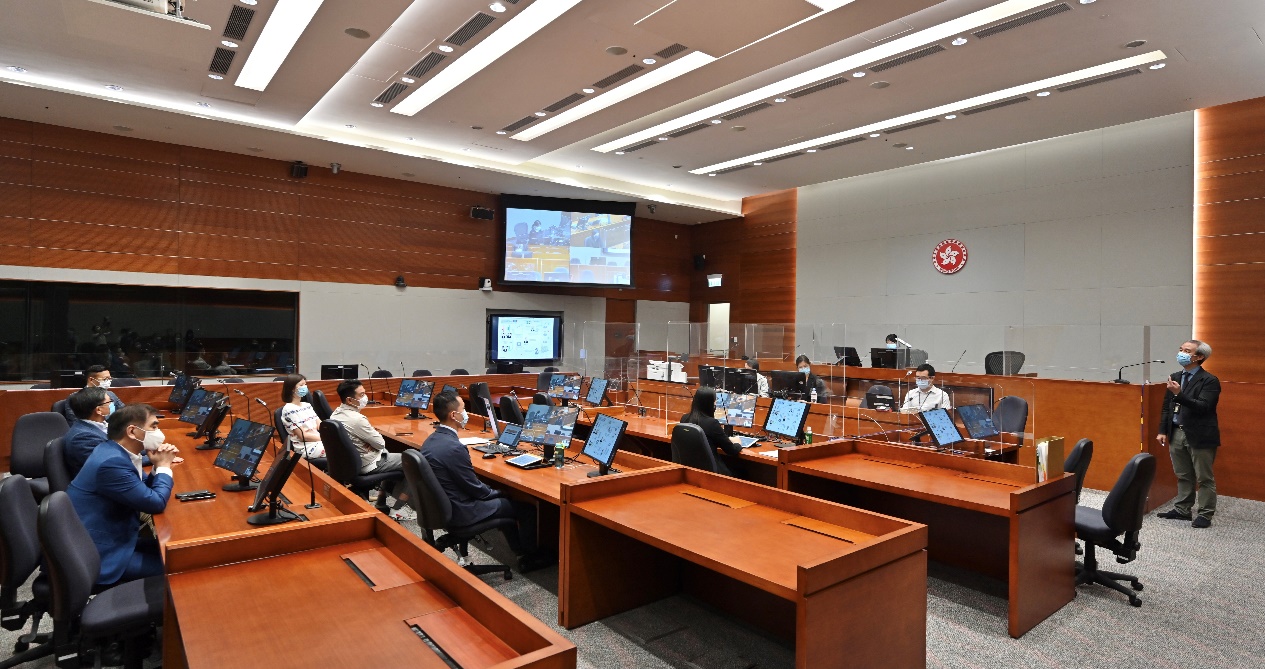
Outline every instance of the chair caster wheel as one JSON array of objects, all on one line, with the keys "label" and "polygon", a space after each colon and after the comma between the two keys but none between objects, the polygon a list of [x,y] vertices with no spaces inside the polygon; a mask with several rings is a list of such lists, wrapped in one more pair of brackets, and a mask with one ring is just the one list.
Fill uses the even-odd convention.
[{"label": "chair caster wheel", "polygon": [[29,643],[17,642],[14,646],[14,654],[22,653],[29,649]]},{"label": "chair caster wheel", "polygon": [[513,579],[512,573],[506,572],[504,575],[503,580],[508,581]]},{"label": "chair caster wheel", "polygon": [[1134,591],[1142,591],[1144,588],[1143,584],[1139,582],[1132,582],[1131,585]]},{"label": "chair caster wheel", "polygon": [[1139,598],[1133,597],[1135,598],[1130,598],[1130,604],[1135,607],[1141,607],[1143,601]]}]

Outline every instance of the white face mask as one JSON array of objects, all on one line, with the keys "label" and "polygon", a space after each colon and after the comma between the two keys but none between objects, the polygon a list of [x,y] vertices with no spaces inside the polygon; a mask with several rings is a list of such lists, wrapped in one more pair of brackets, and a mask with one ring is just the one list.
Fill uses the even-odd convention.
[{"label": "white face mask", "polygon": [[165,436],[159,428],[151,431],[145,431],[143,439],[143,450],[150,452],[154,451],[165,442]]},{"label": "white face mask", "polygon": [[805,375],[809,375],[811,370],[810,367],[802,367],[798,370]]},{"label": "white face mask", "polygon": [[931,380],[922,378],[916,378],[917,388],[925,390],[929,388],[931,384]]},{"label": "white face mask", "polygon": [[465,428],[469,420],[469,415],[467,411],[463,409],[461,412],[458,422],[459,427],[463,429]]},{"label": "white face mask", "polygon": [[103,389],[107,389],[111,387],[112,379],[106,379],[97,382],[97,386]]},{"label": "white face mask", "polygon": [[357,408],[362,409],[366,407],[368,403],[368,396],[363,396],[357,399]]}]

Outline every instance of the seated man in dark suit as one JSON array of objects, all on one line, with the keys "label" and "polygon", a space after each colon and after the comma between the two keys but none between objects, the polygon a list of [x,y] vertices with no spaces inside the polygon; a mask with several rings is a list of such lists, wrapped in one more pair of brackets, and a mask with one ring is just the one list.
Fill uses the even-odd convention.
[{"label": "seated man in dark suit", "polygon": [[[92,365],[85,370],[86,388],[100,388],[105,392],[112,402],[115,410],[122,408],[125,404],[109,389],[112,382],[111,372],[103,365]],[[68,401],[63,413],[69,423],[73,424],[77,418]]]},{"label": "seated man in dark suit", "polygon": [[67,403],[77,418],[64,436],[64,456],[69,476],[73,479],[79,472],[96,447],[107,440],[107,420],[116,410],[106,391],[98,387],[87,387],[74,393],[68,398]]},{"label": "seated man in dark suit", "polygon": [[542,565],[544,561],[534,554],[536,546],[536,509],[532,505],[508,499],[489,487],[478,478],[473,468],[468,448],[461,443],[458,430],[464,429],[468,419],[463,400],[452,391],[445,391],[432,398],[433,409],[440,424],[424,442],[421,450],[450,501],[452,508],[452,525],[457,527],[470,525],[493,518],[514,518],[517,523],[517,532],[506,529],[504,535],[511,549],[518,557],[520,570],[525,572]]},{"label": "seated man in dark suit", "polygon": [[[156,540],[137,537],[141,522],[138,514],[156,514],[164,511],[171,493],[173,482],[171,466],[177,452],[175,447],[164,443],[164,435],[158,428],[157,410],[146,404],[136,404],[117,410],[108,420],[107,440],[97,446],[67,490],[76,511],[100,553],[99,585],[108,585],[163,574],[163,566]],[[142,453],[150,451],[154,467],[152,473],[145,477],[142,468]]]}]

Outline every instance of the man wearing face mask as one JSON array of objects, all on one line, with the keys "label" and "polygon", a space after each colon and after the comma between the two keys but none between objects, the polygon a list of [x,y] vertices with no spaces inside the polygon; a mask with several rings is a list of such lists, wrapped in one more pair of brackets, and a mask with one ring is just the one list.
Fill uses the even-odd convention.
[{"label": "man wearing face mask", "polygon": [[[107,439],[95,448],[66,491],[100,554],[100,571],[96,583],[103,586],[163,574],[163,567],[156,540],[137,537],[140,526],[139,513],[158,514],[164,511],[171,493],[173,482],[171,466],[178,452],[175,447],[165,443],[156,409],[146,404],[125,406],[113,413],[107,422]],[[148,477],[142,473],[142,457],[148,451],[154,466]]]},{"label": "man wearing face mask", "polygon": [[107,440],[107,418],[115,412],[115,407],[104,390],[99,387],[87,387],[76,392],[67,399],[67,404],[77,418],[63,437],[64,449],[64,456],[69,476],[73,479],[79,472],[96,447]]},{"label": "man wearing face mask", "polygon": [[924,363],[918,366],[915,373],[916,386],[907,393],[901,408],[901,412],[912,413],[918,413],[936,408],[951,409],[951,403],[948,393],[932,384],[936,373],[932,365]]},{"label": "man wearing face mask", "polygon": [[[102,389],[110,399],[115,410],[122,408],[124,404],[110,389],[112,382],[111,372],[105,367],[101,365],[94,365],[85,370],[86,383],[85,387]],[[73,424],[77,418],[67,401],[67,405],[63,411],[68,423]]]},{"label": "man wearing face mask", "polygon": [[529,571],[544,565],[545,561],[536,555],[536,510],[533,505],[508,499],[489,487],[478,478],[473,468],[468,448],[460,442],[459,430],[464,429],[468,419],[463,400],[452,391],[445,391],[432,398],[433,409],[440,424],[424,442],[421,451],[450,501],[452,509],[451,525],[459,527],[471,525],[492,518],[511,518],[517,522],[517,531],[502,527],[507,543],[518,558],[520,571]]},{"label": "man wearing face mask", "polygon": [[1176,357],[1183,370],[1170,375],[1164,400],[1158,442],[1168,448],[1177,480],[1177,496],[1172,509],[1157,514],[1160,518],[1188,521],[1196,528],[1210,528],[1216,505],[1216,491],[1213,466],[1220,442],[1219,427],[1216,411],[1221,387],[1218,379],[1201,367],[1212,354],[1210,345],[1198,340],[1190,340],[1181,345]]},{"label": "man wearing face mask", "polygon": [[810,359],[805,355],[800,355],[795,360],[800,376],[791,389],[791,394],[800,396],[804,401],[810,401],[814,390],[816,391],[816,399],[812,401],[819,403],[827,403],[828,395],[828,390],[824,380],[812,373]]},{"label": "man wearing face mask", "polygon": [[[351,441],[360,455],[360,473],[365,475],[392,471],[402,471],[402,458],[400,454],[386,451],[384,438],[361,412],[369,401],[362,383],[355,379],[342,381],[336,391],[341,401],[340,405],[332,412],[330,419],[343,425]],[[402,478],[395,483],[391,494],[397,499],[390,516],[397,520],[415,520],[417,515],[407,506],[406,484]],[[385,498],[380,498],[379,508],[386,510]],[[384,495],[388,486],[384,484],[378,495]]]}]

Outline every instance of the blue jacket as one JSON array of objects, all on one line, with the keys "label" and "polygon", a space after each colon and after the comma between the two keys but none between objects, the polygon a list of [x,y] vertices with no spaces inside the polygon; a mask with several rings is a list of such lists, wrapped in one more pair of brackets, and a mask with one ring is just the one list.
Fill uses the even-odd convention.
[{"label": "blue jacket", "polygon": [[[67,421],[72,425],[78,420],[78,419],[71,408],[69,402],[67,402],[64,407],[62,412]],[[110,390],[106,389],[105,391],[114,405],[114,410],[117,410],[126,405]]]},{"label": "blue jacket", "polygon": [[450,501],[452,508],[451,526],[460,527],[472,525],[493,515],[499,510],[498,494],[479,479],[474,471],[468,449],[451,429],[440,426],[424,442],[421,450]]},{"label": "blue jacket", "polygon": [[85,463],[98,445],[107,440],[106,432],[89,421],[83,420],[76,420],[63,437],[64,443],[64,457],[69,475],[72,479],[77,476]]},{"label": "blue jacket", "polygon": [[140,477],[127,451],[116,442],[107,440],[95,448],[67,490],[75,509],[100,553],[101,567],[97,583],[106,585],[118,582],[135,551],[140,523],[138,513],[158,514],[164,511],[172,490],[173,478],[165,473]]}]

